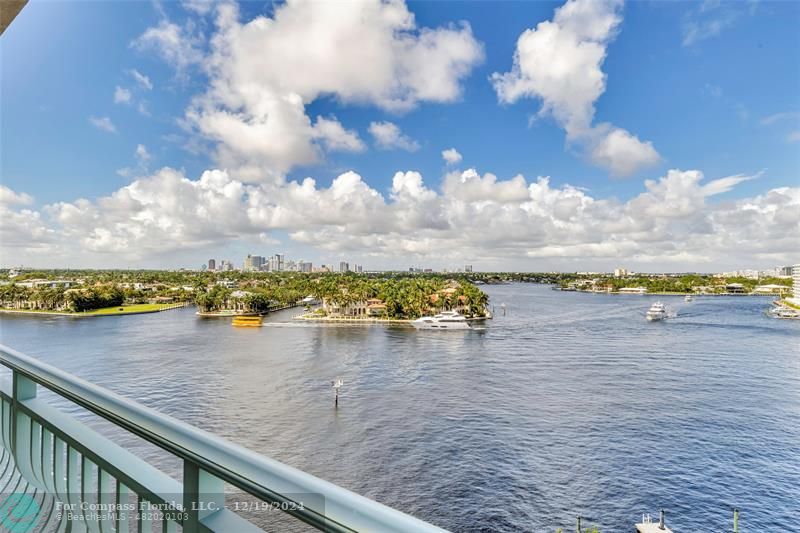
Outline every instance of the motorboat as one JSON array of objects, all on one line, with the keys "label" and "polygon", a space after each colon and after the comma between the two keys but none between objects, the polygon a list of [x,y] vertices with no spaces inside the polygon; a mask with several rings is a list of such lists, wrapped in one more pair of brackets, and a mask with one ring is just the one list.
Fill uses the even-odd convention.
[{"label": "motorboat", "polygon": [[416,329],[451,330],[460,330],[471,329],[465,317],[454,311],[444,311],[433,316],[424,316],[411,322]]},{"label": "motorboat", "polygon": [[693,296],[689,294],[687,294],[684,299],[685,302],[689,302],[693,301]]},{"label": "motorboat", "polygon": [[649,321],[658,321],[663,320],[667,318],[667,313],[666,308],[664,304],[660,302],[655,302],[646,313],[646,319]]}]

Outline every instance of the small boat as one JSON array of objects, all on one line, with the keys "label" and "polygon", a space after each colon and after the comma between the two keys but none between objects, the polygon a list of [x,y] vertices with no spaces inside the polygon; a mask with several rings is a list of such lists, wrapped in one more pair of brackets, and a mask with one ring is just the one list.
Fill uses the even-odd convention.
[{"label": "small boat", "polygon": [[236,315],[232,321],[232,325],[236,327],[262,327],[262,317],[259,315]]},{"label": "small boat", "polygon": [[793,309],[776,304],[773,308],[767,311],[768,315],[775,318],[791,319],[795,319],[800,318],[800,311]]},{"label": "small boat", "polygon": [[444,311],[433,316],[424,316],[411,322],[416,329],[451,330],[460,330],[471,329],[465,317],[454,311]]},{"label": "small boat", "polygon": [[685,302],[689,302],[693,301],[693,296],[688,294],[684,297]]},{"label": "small boat", "polygon": [[664,304],[660,302],[655,302],[646,313],[646,319],[649,321],[658,321],[663,320],[667,318],[667,312]]}]

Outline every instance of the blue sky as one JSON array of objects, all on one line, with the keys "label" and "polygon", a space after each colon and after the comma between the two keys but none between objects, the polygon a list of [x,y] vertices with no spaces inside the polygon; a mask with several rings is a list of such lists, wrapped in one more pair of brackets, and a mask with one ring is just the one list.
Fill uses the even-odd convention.
[{"label": "blue sky", "polygon": [[[544,86],[542,70],[516,73],[524,94],[504,100],[492,74],[510,74],[521,33],[553,20],[561,2],[410,2],[404,6],[416,22],[405,34],[421,42],[425,31],[453,30],[468,56],[461,71],[442,74],[458,87],[457,93],[426,96],[412,69],[424,67],[424,53],[397,84],[417,91],[403,110],[375,95],[353,97],[344,78],[333,92],[315,88],[303,100],[304,114],[312,124],[319,117],[333,119],[358,139],[360,150],[330,149],[331,138],[314,137],[309,142],[318,156],[281,159],[242,157],[245,149],[206,121],[187,118],[200,97],[206,118],[221,110],[250,123],[258,103],[231,103],[210,94],[213,81],[232,78],[215,70],[213,36],[225,33],[216,20],[218,6],[139,2],[33,2],[28,5],[0,39],[2,59],[2,185],[26,201],[7,202],[30,242],[30,246],[4,234],[2,263],[43,265],[42,260],[86,266],[196,266],[210,256],[241,261],[242,254],[278,252],[326,263],[347,259],[380,269],[415,264],[454,268],[467,261],[489,268],[601,269],[620,262],[655,269],[768,266],[792,260],[796,242],[785,238],[761,250],[765,236],[750,235],[759,244],[758,255],[737,255],[725,250],[748,243],[721,240],[732,211],[772,190],[789,188],[788,206],[793,206],[800,165],[800,52],[796,32],[800,18],[800,4],[792,2],[725,3],[653,2],[608,3],[590,13],[592,22],[613,15],[613,28],[596,40],[605,55],[596,66],[606,77],[598,98],[584,98],[595,114],[572,130],[555,110],[540,112],[548,101],[574,119],[577,106]],[[553,231],[528,238],[522,234],[495,248],[490,240],[453,238],[459,221],[447,217],[459,208],[487,214],[477,197],[462,206],[463,195],[446,193],[446,174],[469,170],[496,175],[496,185],[521,173],[529,186],[540,176],[550,176],[549,187],[566,198],[568,185],[632,219],[631,227],[621,230],[588,218],[570,220],[569,246],[564,245],[564,228],[556,220]],[[161,224],[147,205],[125,206],[143,230],[124,226],[118,207],[109,208],[102,199],[135,182],[154,175],[169,166],[195,182],[206,169],[225,169],[228,179],[247,187],[260,187],[269,205],[269,221],[252,215],[202,239],[184,229],[171,236],[169,228],[197,224],[187,219]],[[312,176],[320,194],[348,170],[357,173],[364,185],[385,198],[386,209],[402,210],[391,197],[396,172],[418,171],[423,186],[450,207],[432,217],[448,222],[370,229],[372,208],[359,200],[345,210],[362,221],[358,228],[336,213],[300,228],[293,222],[275,221],[288,183]],[[649,192],[644,180],[663,181],[670,169],[701,172],[703,177],[675,190],[731,176],[741,176],[733,185],[721,184],[680,221],[671,216],[650,230],[670,245],[644,244],[642,219],[658,217],[652,210],[634,213],[632,201]],[[630,149],[642,151],[620,176],[617,161],[603,163],[591,155],[607,138],[601,123],[636,139]],[[240,3],[236,25],[296,8],[281,3]],[[403,150],[396,138],[383,150],[369,131],[374,122],[392,122],[417,149]],[[190,52],[190,60],[166,53],[162,35],[146,31],[174,24],[179,50]],[[509,213],[508,199],[491,187],[486,190],[498,213]],[[79,218],[69,221],[63,206],[86,198]],[[270,42],[266,33],[247,43],[251,57]],[[565,14],[558,34],[581,41],[580,29],[575,35]],[[464,159],[448,166],[441,153],[454,147]],[[674,247],[675,240],[690,240],[699,233],[703,236],[686,248]],[[240,210],[260,209],[244,194]],[[144,246],[136,238],[165,241],[164,246]],[[302,35],[312,54],[316,35]],[[134,71],[148,77],[150,88],[135,79]],[[542,225],[511,216],[508,223]],[[783,229],[796,233],[797,220],[791,219]],[[347,48],[329,61],[347,61]],[[564,57],[551,57],[544,64],[560,64]],[[458,55],[442,46],[432,53]],[[536,48],[530,53],[541,59],[547,50]],[[676,199],[668,192],[654,204]],[[231,56],[224,59],[231,64],[248,59]],[[313,209],[313,204],[290,207],[298,211]],[[280,90],[292,93],[291,79]],[[576,81],[592,74],[576,71]],[[404,69],[413,60],[398,58]],[[348,24],[350,33],[363,30]]]}]

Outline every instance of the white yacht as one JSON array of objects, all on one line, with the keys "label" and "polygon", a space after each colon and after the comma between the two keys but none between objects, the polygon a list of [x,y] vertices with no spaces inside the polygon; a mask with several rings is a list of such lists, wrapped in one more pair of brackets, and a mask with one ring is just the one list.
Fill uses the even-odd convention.
[{"label": "white yacht", "polygon": [[412,324],[415,328],[420,329],[451,330],[460,330],[471,329],[465,317],[454,311],[444,311],[433,316],[424,316],[413,321]]},{"label": "white yacht", "polygon": [[667,312],[664,304],[660,302],[655,302],[646,313],[646,319],[649,321],[658,321],[663,320],[667,318]]},{"label": "white yacht", "polygon": [[693,296],[689,294],[687,294],[684,299],[686,302],[690,302],[693,301]]}]

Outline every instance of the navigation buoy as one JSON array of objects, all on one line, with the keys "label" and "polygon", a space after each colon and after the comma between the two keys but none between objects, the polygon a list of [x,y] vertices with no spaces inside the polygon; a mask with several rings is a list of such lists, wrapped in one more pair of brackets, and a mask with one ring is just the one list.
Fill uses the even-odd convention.
[{"label": "navigation buoy", "polygon": [[337,378],[337,379],[331,382],[333,388],[335,392],[335,406],[338,407],[338,403],[339,389],[342,387],[343,383],[343,379],[339,378]]}]

